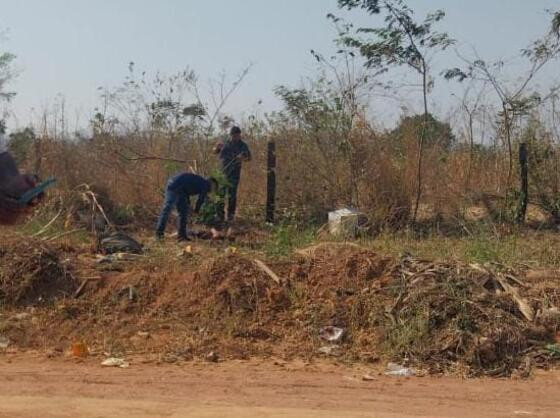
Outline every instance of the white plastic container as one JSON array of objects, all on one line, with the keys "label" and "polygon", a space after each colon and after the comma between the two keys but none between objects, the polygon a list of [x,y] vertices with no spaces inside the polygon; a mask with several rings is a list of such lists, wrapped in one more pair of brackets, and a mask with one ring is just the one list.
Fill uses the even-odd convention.
[{"label": "white plastic container", "polygon": [[333,235],[349,238],[355,238],[358,234],[361,221],[365,216],[357,210],[347,208],[343,208],[335,211],[329,212],[328,217],[329,232]]}]

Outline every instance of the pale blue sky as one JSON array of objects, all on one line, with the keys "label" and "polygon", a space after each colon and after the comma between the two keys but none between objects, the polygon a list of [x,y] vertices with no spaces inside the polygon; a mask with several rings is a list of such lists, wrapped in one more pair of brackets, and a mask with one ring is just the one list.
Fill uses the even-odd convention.
[{"label": "pale blue sky", "polygon": [[[17,117],[11,124],[25,125],[31,118],[31,109],[41,110],[59,94],[64,96],[71,114],[79,110],[84,122],[96,104],[99,86],[109,87],[118,85],[127,73],[127,64],[134,60],[139,70],[173,72],[189,66],[197,72],[202,80],[215,76],[224,69],[232,76],[249,63],[255,63],[244,84],[229,103],[228,111],[238,115],[252,111],[258,100],[263,100],[262,109],[266,111],[279,108],[271,89],[280,84],[297,86],[303,77],[311,76],[317,68],[309,52],[311,48],[327,53],[333,50],[333,27],[325,17],[330,12],[347,15],[337,10],[336,0],[63,0],[0,0],[0,28],[9,29],[9,39],[0,45],[0,49],[15,53],[21,74],[12,87],[18,94],[11,107]],[[549,18],[543,10],[547,8],[560,9],[560,0],[410,0],[409,4],[421,17],[429,10],[441,8],[446,9],[447,17],[441,28],[466,45],[474,45],[484,59],[511,57],[548,28]],[[379,21],[375,18],[352,14],[352,18],[362,23]],[[437,64],[444,66],[454,62],[454,56],[452,52]]]}]

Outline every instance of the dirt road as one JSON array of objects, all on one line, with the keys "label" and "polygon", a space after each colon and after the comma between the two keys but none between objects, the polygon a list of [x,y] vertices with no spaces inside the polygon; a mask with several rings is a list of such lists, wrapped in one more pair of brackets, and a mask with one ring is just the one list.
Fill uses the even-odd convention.
[{"label": "dirt road", "polygon": [[[530,380],[467,380],[429,377],[399,378],[386,377],[365,368],[350,368],[336,365],[275,362],[271,360],[241,362],[168,364],[144,363],[134,360],[128,369],[103,368],[98,358],[80,362],[70,358],[48,359],[43,355],[0,354],[0,417],[154,417],[261,417],[395,417],[399,416],[454,417],[560,417],[560,373],[542,373]],[[376,380],[363,381],[363,375],[371,373]]]}]

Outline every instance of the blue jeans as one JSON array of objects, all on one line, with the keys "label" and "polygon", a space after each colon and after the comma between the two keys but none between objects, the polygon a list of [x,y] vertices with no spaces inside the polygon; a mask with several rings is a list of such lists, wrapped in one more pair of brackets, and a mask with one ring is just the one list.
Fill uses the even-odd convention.
[{"label": "blue jeans", "polygon": [[189,201],[188,196],[182,193],[172,190],[168,187],[166,190],[164,202],[158,221],[156,231],[156,235],[159,237],[163,237],[169,216],[174,206],[176,207],[179,216],[178,219],[178,239],[187,239],[187,226],[189,207]]}]

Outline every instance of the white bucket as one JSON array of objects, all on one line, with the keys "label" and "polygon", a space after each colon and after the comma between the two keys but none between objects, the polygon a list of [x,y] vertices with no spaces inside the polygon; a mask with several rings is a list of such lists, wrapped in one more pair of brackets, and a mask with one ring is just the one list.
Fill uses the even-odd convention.
[{"label": "white bucket", "polygon": [[329,234],[349,238],[353,238],[357,237],[361,223],[365,216],[365,215],[355,209],[344,208],[335,211],[329,212],[328,217]]}]

